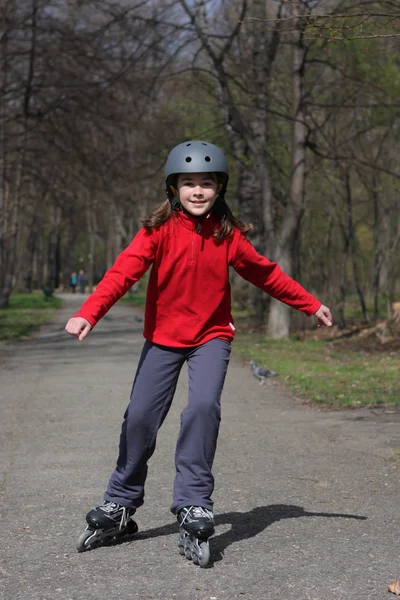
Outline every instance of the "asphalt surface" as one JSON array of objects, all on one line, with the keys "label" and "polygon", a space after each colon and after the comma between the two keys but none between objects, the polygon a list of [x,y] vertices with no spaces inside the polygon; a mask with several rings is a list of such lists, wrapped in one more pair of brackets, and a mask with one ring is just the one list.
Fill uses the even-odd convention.
[{"label": "asphalt surface", "polygon": [[143,341],[141,323],[135,321],[135,309],[118,303],[82,344],[62,330],[83,297],[64,295],[65,307],[29,341],[0,347],[0,557],[0,597],[9,600],[274,600],[350,600],[395,598],[386,588],[400,573],[400,516],[399,499],[400,413],[373,409],[325,413],[300,404],[269,381],[261,388],[247,366],[234,357],[230,366],[222,400],[223,414],[214,472],[217,481],[214,495],[217,531],[211,542],[211,564],[202,570],[177,553],[177,523],[169,511],[174,473],[173,459],[180,412],[186,403],[187,373],[182,375],[171,411],[159,434],[156,452],[150,463],[145,505],[136,513],[140,533],[130,541],[78,554],[76,540],[84,528],[86,512],[100,500],[116,459],[120,426]]}]

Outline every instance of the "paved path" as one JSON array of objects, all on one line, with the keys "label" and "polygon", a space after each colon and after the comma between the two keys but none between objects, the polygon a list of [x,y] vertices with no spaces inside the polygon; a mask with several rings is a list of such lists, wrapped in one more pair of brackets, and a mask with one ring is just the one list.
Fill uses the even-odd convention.
[{"label": "paved path", "polygon": [[339,600],[391,599],[386,586],[400,574],[400,546],[399,467],[394,456],[400,449],[399,414],[371,409],[342,412],[322,412],[299,405],[270,382],[262,388],[237,358],[232,360],[224,392],[222,424],[214,472],[216,477],[215,505],[217,530],[211,541],[212,563],[208,569],[200,569],[177,554],[177,525],[169,510],[174,469],[173,458],[180,413],[185,403],[187,376],[182,376],[171,411],[159,435],[157,449],[150,466],[145,506],[136,514],[141,533],[134,541],[80,554],[74,549],[88,509],[102,498],[103,490],[115,463],[120,425],[142,343],[141,324],[134,320],[135,310],[119,303],[82,344],[67,336],[62,328],[81,298],[65,295],[65,308],[29,342],[0,347],[0,499],[0,597],[6,600]]}]

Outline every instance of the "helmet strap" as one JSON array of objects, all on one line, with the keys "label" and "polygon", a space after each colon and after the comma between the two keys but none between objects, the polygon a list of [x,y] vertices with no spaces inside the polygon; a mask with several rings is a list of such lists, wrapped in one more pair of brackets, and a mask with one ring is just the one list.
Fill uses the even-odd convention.
[{"label": "helmet strap", "polygon": [[173,196],[172,200],[170,199],[171,204],[174,211],[179,210],[183,209],[182,208],[181,204],[179,200],[176,196]]}]

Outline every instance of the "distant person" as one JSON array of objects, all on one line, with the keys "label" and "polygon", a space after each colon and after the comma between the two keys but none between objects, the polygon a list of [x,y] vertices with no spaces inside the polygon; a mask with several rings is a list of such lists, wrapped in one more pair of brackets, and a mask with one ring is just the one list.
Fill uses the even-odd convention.
[{"label": "distant person", "polygon": [[70,287],[73,293],[76,293],[77,281],[77,277],[76,272],[72,272],[69,279]]},{"label": "distant person", "polygon": [[85,269],[80,269],[78,275],[77,280],[79,287],[80,293],[83,294],[85,293],[85,289],[88,282],[88,278],[84,270]]},{"label": "distant person", "polygon": [[82,341],[109,309],[152,267],[147,291],[144,330],[145,341],[121,431],[118,461],[109,481],[103,503],[86,514],[87,528],[78,539],[78,551],[87,550],[116,537],[138,530],[132,516],[143,503],[148,461],[155,450],[157,433],[171,406],[181,369],[187,362],[190,382],[188,404],[182,413],[175,457],[176,472],[171,510],[177,517],[180,527],[179,552],[203,567],[207,565],[210,553],[208,539],[214,532],[213,500],[214,478],[212,471],[221,417],[220,399],[228,366],[235,329],[231,312],[231,295],[228,266],[232,266],[240,275],[273,297],[309,315],[316,315],[319,326],[331,326],[331,311],[279,268],[278,264],[259,254],[245,236],[251,228],[234,216],[224,199],[229,177],[227,161],[222,151],[211,143],[192,141],[179,144],[169,154],[165,170],[167,197],[143,222],[143,227],[117,260],[78,312],[66,323],[66,332]]}]

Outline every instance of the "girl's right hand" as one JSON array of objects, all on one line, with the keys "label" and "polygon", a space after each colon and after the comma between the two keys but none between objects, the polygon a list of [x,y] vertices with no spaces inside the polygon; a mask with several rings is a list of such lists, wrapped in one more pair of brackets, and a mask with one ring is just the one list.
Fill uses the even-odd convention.
[{"label": "girl's right hand", "polygon": [[69,334],[73,336],[78,337],[79,341],[83,341],[83,340],[91,330],[92,328],[91,324],[85,319],[81,317],[74,317],[69,319],[65,327],[65,329]]}]

